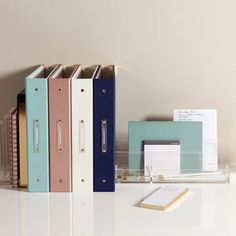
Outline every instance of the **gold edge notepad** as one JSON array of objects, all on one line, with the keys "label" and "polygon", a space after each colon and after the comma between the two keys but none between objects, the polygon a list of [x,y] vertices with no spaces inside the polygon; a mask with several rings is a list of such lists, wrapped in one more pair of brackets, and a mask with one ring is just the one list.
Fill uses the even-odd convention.
[{"label": "gold edge notepad", "polygon": [[139,206],[143,208],[153,209],[158,210],[165,210],[179,199],[186,193],[188,192],[188,188],[181,186],[163,186],[165,187],[161,187],[156,191],[150,195],[145,199],[141,202]]}]

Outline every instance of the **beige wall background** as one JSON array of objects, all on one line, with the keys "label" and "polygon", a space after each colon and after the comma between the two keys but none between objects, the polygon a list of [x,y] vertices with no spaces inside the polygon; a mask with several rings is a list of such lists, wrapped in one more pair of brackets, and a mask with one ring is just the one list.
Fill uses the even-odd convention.
[{"label": "beige wall background", "polygon": [[214,108],[218,110],[218,119],[219,147],[221,161],[236,162],[236,1],[224,0],[117,0],[34,0],[0,0],[0,119],[7,112],[10,107],[16,105],[16,93],[24,87],[24,77],[38,64],[43,63],[47,64],[62,63],[68,64],[79,63],[87,64],[102,63],[113,63],[117,65],[118,74],[117,79],[117,136],[127,136],[127,130],[128,120],[159,119],[171,119],[173,108]]}]

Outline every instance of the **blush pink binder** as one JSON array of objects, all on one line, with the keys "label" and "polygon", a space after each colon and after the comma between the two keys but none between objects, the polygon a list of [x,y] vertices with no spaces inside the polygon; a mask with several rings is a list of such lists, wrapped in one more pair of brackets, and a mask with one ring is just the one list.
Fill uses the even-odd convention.
[{"label": "blush pink binder", "polygon": [[76,72],[80,65],[75,65],[71,66],[61,66],[49,79],[49,84],[48,88],[49,96],[49,125],[50,147],[50,192],[71,192],[72,188],[71,178],[71,110],[70,93],[71,95],[70,86],[70,79],[76,76]]}]

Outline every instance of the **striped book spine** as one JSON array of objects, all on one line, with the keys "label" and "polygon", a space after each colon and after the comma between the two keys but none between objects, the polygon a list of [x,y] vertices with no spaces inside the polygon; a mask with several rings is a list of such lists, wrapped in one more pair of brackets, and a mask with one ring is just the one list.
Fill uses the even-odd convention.
[{"label": "striped book spine", "polygon": [[12,119],[11,121],[12,116],[11,115],[13,110],[11,109],[8,114],[7,122],[8,124],[8,151],[9,155],[8,164],[10,179],[10,184],[12,184],[12,172],[13,174],[12,167]]},{"label": "striped book spine", "polygon": [[17,188],[18,186],[18,138],[17,133],[17,110],[16,108],[12,114],[12,186],[13,188]]}]

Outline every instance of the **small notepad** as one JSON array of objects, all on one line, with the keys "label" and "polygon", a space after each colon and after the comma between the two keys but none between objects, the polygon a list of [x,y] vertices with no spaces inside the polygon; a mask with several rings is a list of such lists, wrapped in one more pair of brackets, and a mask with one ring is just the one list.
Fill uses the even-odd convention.
[{"label": "small notepad", "polygon": [[156,141],[158,140],[154,141],[144,141],[144,156],[145,176],[171,175],[179,175],[180,173],[180,142],[177,140],[162,140]]},{"label": "small notepad", "polygon": [[152,209],[161,210],[165,210],[171,205],[174,203],[188,191],[188,188],[187,188],[183,186],[165,186],[161,187],[155,192],[150,195],[144,200],[140,203],[140,207]]}]

